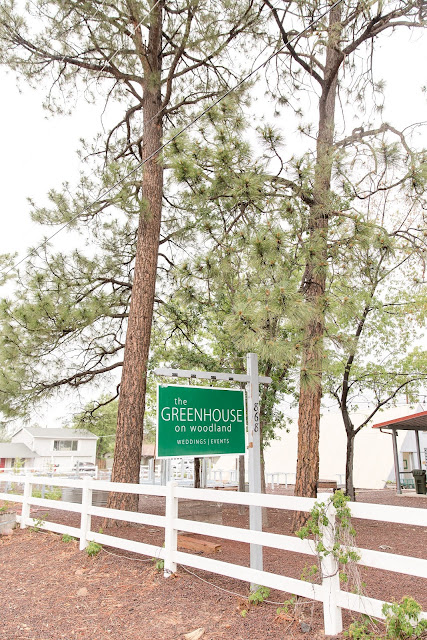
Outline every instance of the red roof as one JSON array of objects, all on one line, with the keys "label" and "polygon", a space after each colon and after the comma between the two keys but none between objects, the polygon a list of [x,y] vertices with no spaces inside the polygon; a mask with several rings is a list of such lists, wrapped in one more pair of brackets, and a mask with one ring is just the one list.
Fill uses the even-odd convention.
[{"label": "red roof", "polygon": [[418,413],[407,416],[402,417],[388,420],[380,423],[374,424],[372,428],[383,428],[389,427],[393,424],[392,428],[404,430],[423,430],[427,431],[427,411],[423,411]]}]

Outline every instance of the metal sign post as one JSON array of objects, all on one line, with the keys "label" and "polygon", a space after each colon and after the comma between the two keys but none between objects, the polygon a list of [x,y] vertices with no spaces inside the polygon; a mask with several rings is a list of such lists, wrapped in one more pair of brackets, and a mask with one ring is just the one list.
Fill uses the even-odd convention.
[{"label": "metal sign post", "polygon": [[[250,377],[246,374],[239,374],[219,372],[210,372],[204,371],[186,370],[167,368],[155,368],[153,372],[155,375],[176,378],[207,379],[213,381],[217,380],[228,381],[242,382],[246,383],[250,382]],[[265,376],[258,376],[258,382],[261,384],[268,384],[272,382],[271,377]]]},{"label": "metal sign post", "polygon": [[[258,355],[250,352],[247,356],[247,372],[250,379],[247,385],[248,421],[248,463],[249,491],[253,493],[261,493],[261,445],[259,415],[259,388],[258,365]],[[250,567],[256,569],[263,570],[263,550],[262,546],[254,544],[250,544]],[[256,531],[262,531],[262,507],[251,505],[249,510],[250,522],[250,529]]]},{"label": "metal sign post", "polygon": [[[272,382],[271,377],[259,376],[258,367],[258,355],[250,352],[247,356],[247,374],[238,374],[185,370],[166,368],[154,368],[154,375],[179,378],[217,380],[241,382],[246,383],[247,393],[248,447],[248,461],[249,491],[255,493],[261,493],[261,452],[260,429],[259,384],[268,384]],[[255,544],[250,544],[250,567],[256,569],[263,570],[263,561],[262,546]],[[258,506],[250,506],[250,530],[262,531],[262,508]],[[256,584],[251,586],[255,588]]]}]

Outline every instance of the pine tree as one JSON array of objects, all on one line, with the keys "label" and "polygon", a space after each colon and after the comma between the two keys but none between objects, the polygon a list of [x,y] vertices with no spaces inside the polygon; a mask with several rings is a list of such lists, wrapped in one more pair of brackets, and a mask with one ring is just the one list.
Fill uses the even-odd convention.
[{"label": "pine tree", "polygon": [[[315,139],[315,145],[299,162],[299,175],[304,175],[309,188],[304,194],[306,209],[306,224],[304,234],[305,268],[300,288],[311,315],[304,329],[301,354],[299,405],[299,429],[296,495],[315,496],[319,470],[319,426],[322,391],[322,374],[325,364],[327,281],[331,260],[328,250],[328,240],[333,227],[350,218],[357,224],[357,202],[380,190],[407,190],[417,199],[419,191],[413,185],[423,183],[425,174],[424,159],[413,152],[402,133],[381,120],[381,85],[376,85],[371,72],[376,42],[382,34],[392,33],[395,29],[425,27],[424,2],[376,2],[369,4],[350,1],[331,4],[326,7],[317,2],[302,2],[279,8],[268,0],[264,0],[276,29],[282,50],[275,94],[279,107],[290,105],[302,116],[303,99],[308,90],[317,107],[316,126],[301,125],[301,132]],[[397,168],[394,177],[387,181],[383,175],[384,166]],[[377,122],[371,123],[364,108],[367,103],[372,107]],[[345,120],[340,120],[338,106],[340,98],[346,105]],[[367,72],[362,69],[358,57],[367,60]],[[301,513],[293,523],[298,526],[303,518]],[[355,128],[340,138],[350,125]],[[294,187],[292,196],[299,196]]]},{"label": "pine tree", "polygon": [[[83,222],[94,215],[102,220],[106,207],[121,205],[138,217],[131,271],[132,281],[116,283],[106,273],[104,277],[115,293],[117,288],[130,298],[129,309],[125,312],[126,328],[122,324],[120,341],[112,347],[117,353],[123,349],[122,332],[127,329],[122,361],[105,366],[89,366],[90,371],[77,371],[57,383],[79,384],[118,366],[122,366],[116,448],[113,473],[114,481],[138,482],[144,417],[147,368],[155,294],[158,253],[161,229],[164,173],[160,151],[163,145],[165,124],[174,120],[179,126],[184,113],[191,114],[191,107],[204,99],[219,96],[239,72],[234,63],[232,71],[226,51],[229,43],[238,39],[242,52],[248,44],[247,33],[259,17],[251,0],[235,7],[227,3],[176,2],[128,0],[119,6],[95,2],[40,0],[28,7],[24,15],[19,15],[12,0],[4,3],[0,11],[0,39],[2,50],[0,61],[23,75],[31,83],[37,83],[48,74],[54,74],[54,88],[60,90],[56,98],[49,94],[49,107],[61,110],[81,87],[96,98],[95,83],[102,83],[106,104],[113,100],[123,104],[123,116],[112,126],[103,142],[91,153],[104,154],[107,170],[121,176],[121,189],[115,189],[113,198],[102,197],[78,218]],[[136,509],[136,496],[113,495],[109,506]],[[51,222],[62,221],[61,204],[68,208],[61,195],[54,194],[59,210],[49,218]],[[20,381],[13,376],[3,388],[8,395]],[[21,346],[7,337],[8,359],[14,343],[18,352]],[[102,347],[100,359],[111,354]],[[125,231],[135,233],[131,223]],[[16,325],[11,331],[20,332]]]},{"label": "pine tree", "polygon": [[174,200],[177,210],[183,209],[192,213],[195,224],[190,237],[185,237],[171,273],[170,296],[164,300],[163,311],[168,310],[170,314],[169,323],[163,315],[164,348],[154,347],[154,357],[173,367],[245,372],[245,353],[252,350],[258,352],[261,373],[272,377],[273,383],[261,389],[261,424],[263,447],[276,437],[278,429],[286,426],[286,419],[277,407],[282,395],[293,387],[288,375],[296,340],[289,320],[294,300],[300,298],[294,285],[299,281],[301,266],[295,258],[290,229],[285,233],[281,225],[289,216],[289,204],[275,194],[274,177],[266,175],[264,157],[257,158],[247,140],[248,125],[242,113],[241,98],[228,98],[210,111],[191,134],[180,137],[167,151],[166,161],[173,171],[173,178],[179,186]]}]

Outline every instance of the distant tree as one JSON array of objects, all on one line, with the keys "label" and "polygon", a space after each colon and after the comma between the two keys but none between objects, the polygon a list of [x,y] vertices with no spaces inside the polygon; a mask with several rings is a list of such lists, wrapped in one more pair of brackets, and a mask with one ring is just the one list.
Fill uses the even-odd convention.
[{"label": "distant tree", "polygon": [[118,404],[117,400],[109,403],[109,396],[102,396],[96,401],[90,402],[85,406],[84,411],[74,416],[70,426],[74,429],[87,429],[99,437],[97,443],[96,454],[97,458],[103,458],[108,454],[114,454],[115,439],[117,424],[117,418]]},{"label": "distant tree", "polygon": [[[111,395],[107,394],[103,394],[94,401],[87,403],[81,412],[73,416],[70,427],[74,429],[86,429],[99,436],[96,453],[97,458],[104,458],[107,454],[111,455],[114,454],[116,432],[117,426],[118,400],[111,401]],[[148,383],[147,413],[145,419],[144,442],[155,442],[155,417],[153,413],[154,395],[153,384]]]},{"label": "distant tree", "polygon": [[0,424],[0,442],[9,442],[10,440],[10,436],[9,434],[6,426],[2,424]]}]

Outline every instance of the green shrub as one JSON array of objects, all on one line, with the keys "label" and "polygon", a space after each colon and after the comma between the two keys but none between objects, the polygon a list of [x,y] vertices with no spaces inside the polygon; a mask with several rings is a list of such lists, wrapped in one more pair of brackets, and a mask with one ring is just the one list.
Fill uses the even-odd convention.
[{"label": "green shrub", "polygon": [[85,550],[88,555],[92,557],[97,555],[102,549],[102,545],[93,541],[90,541],[85,549]]},{"label": "green shrub", "polygon": [[420,640],[427,637],[427,620],[420,619],[421,607],[412,597],[403,597],[399,603],[384,604],[382,610],[386,617],[384,623],[372,619],[365,615],[362,620],[353,621],[345,635],[354,640]]},{"label": "green shrub", "polygon": [[45,492],[45,497],[46,499],[57,500],[61,500],[62,494],[62,489],[59,487],[53,487],[52,489]]},{"label": "green shrub", "polygon": [[[53,487],[50,489],[45,489],[44,499],[56,500],[60,500],[62,496],[62,491],[60,487]],[[32,492],[32,497],[37,498],[42,498],[42,489],[33,487]]]},{"label": "green shrub", "polygon": [[34,532],[38,532],[42,529],[48,515],[49,514],[44,514],[34,519],[34,522],[32,527],[30,527],[30,530]]},{"label": "green shrub", "polygon": [[291,598],[283,602],[283,604],[281,607],[277,608],[276,612],[278,616],[281,614],[289,614],[290,612],[294,613],[295,612],[295,608],[297,601],[297,596],[293,595]]},{"label": "green shrub", "polygon": [[152,558],[152,560],[155,566],[156,570],[160,572],[163,571],[164,567],[164,560],[162,559],[156,558]]},{"label": "green shrub", "polygon": [[421,606],[411,597],[403,597],[399,603],[383,604],[383,612],[386,617],[385,621],[386,629],[386,639],[400,640],[417,639],[427,635],[427,620],[423,619],[420,620]]},{"label": "green shrub", "polygon": [[72,542],[77,540],[76,538],[68,534],[64,534],[61,539],[64,542],[69,543],[67,542]]},{"label": "green shrub", "polygon": [[248,598],[248,602],[252,605],[256,605],[261,603],[269,597],[270,593],[270,589],[263,586],[259,586],[255,591],[251,592]]}]

